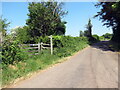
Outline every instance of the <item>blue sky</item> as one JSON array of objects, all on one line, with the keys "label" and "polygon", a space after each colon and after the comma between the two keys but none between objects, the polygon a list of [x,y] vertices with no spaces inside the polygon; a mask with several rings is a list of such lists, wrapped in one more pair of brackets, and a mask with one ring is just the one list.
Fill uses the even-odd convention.
[{"label": "blue sky", "polygon": [[[89,18],[91,18],[93,26],[92,30],[93,29],[92,33],[95,34],[101,35],[108,32],[108,33],[112,33],[111,29],[109,28],[104,27],[106,26],[102,26],[101,20],[100,22],[98,18],[96,18],[94,19],[93,17],[99,9],[95,8],[94,4],[96,3],[94,2],[65,2],[65,4],[64,9],[68,11],[68,15],[67,15],[62,19],[65,21],[67,21],[66,28],[66,35],[77,36],[79,36],[79,32],[80,30],[84,31],[85,30],[85,26],[87,23]],[[10,23],[11,22],[9,29],[10,30],[11,28],[15,28],[17,26],[24,26],[26,22],[27,17],[28,19],[27,14],[29,13],[27,7],[28,7],[28,3],[26,2],[6,2],[2,3],[2,11],[3,17],[7,19]]]}]

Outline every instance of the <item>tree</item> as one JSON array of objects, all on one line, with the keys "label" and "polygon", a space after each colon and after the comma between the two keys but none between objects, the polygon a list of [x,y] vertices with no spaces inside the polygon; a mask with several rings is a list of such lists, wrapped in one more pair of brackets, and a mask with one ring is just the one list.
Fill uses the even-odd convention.
[{"label": "tree", "polygon": [[89,31],[87,30],[84,31],[84,36],[87,37],[89,36]]},{"label": "tree", "polygon": [[84,36],[89,37],[89,38],[92,37],[92,28],[91,19],[88,20],[88,24],[86,24],[85,28],[86,26],[86,30],[84,32]]},{"label": "tree", "polygon": [[87,37],[90,44],[100,41],[99,40],[97,37],[96,39],[96,35],[92,35],[92,28],[93,26],[91,22],[91,18],[90,20],[89,18],[88,23],[86,26],[86,30],[84,32],[84,36]]},{"label": "tree", "polygon": [[92,37],[92,28],[91,19],[88,20],[88,25],[87,23],[86,28],[88,32],[87,36],[90,37]]},{"label": "tree", "polygon": [[102,25],[106,25],[108,27],[112,27],[113,33],[113,35],[112,40],[116,42],[120,42],[120,1],[116,2],[100,2],[95,5],[97,7],[101,7],[101,9],[98,13],[97,11],[97,15],[95,15],[95,17],[99,17],[102,21],[104,24]]},{"label": "tree", "polygon": [[112,38],[112,34],[108,33],[106,33],[102,35],[105,39],[111,39]]},{"label": "tree", "polygon": [[92,37],[99,41],[99,36],[97,34],[93,34],[95,35],[92,35]]},{"label": "tree", "polygon": [[[56,32],[56,27],[57,29],[60,25],[63,29],[64,27],[63,22],[61,20],[62,17],[68,13],[65,11],[63,11],[62,6],[65,4],[63,3],[57,2],[51,1],[53,2],[46,2],[34,3],[36,2],[29,3],[28,9],[29,11],[29,15],[28,13],[29,18],[30,19],[28,19],[26,24],[29,26],[30,30],[30,34],[32,37],[41,36],[52,35],[57,33],[59,31],[57,30]],[[58,28],[60,29],[58,30],[64,30],[62,29]]]},{"label": "tree", "polygon": [[2,42],[6,36],[7,34],[7,27],[9,26],[10,22],[7,22],[7,20],[2,18],[1,16],[0,18],[0,30],[1,38],[0,36],[1,40],[0,41]]},{"label": "tree", "polygon": [[84,36],[84,32],[80,30],[80,32],[79,36],[82,37]]},{"label": "tree", "polygon": [[14,29],[12,29],[11,35],[14,40],[19,40],[20,43],[29,43],[30,41],[29,27],[27,26],[23,26],[25,27],[18,27]]},{"label": "tree", "polygon": [[66,26],[64,25],[68,22],[62,22],[58,24],[57,25],[55,31],[56,31],[55,35],[65,35],[66,30]]}]

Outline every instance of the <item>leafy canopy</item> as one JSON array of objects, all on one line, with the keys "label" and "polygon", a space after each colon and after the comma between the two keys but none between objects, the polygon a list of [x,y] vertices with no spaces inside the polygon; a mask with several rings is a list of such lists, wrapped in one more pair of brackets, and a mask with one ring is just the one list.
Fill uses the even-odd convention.
[{"label": "leafy canopy", "polygon": [[0,32],[2,33],[2,37],[5,37],[7,33],[7,27],[9,26],[10,22],[7,22],[7,19],[2,19],[4,18],[0,17]]},{"label": "leafy canopy", "polygon": [[118,42],[120,42],[120,38],[119,40],[120,36],[120,1],[116,2],[100,2],[95,5],[97,7],[101,7],[100,11],[96,13],[98,14],[94,16],[97,17],[101,18],[100,19],[100,21],[101,19],[104,24],[102,25],[106,25],[108,27],[112,27],[113,33],[113,35],[112,40]]},{"label": "leafy canopy", "polygon": [[29,19],[27,19],[27,23],[25,23],[29,26],[30,30],[30,34],[32,37],[41,36],[53,35],[62,33],[63,35],[65,32],[65,25],[64,25],[65,23],[60,20],[64,17],[65,14],[66,16],[67,12],[62,9],[62,7],[64,4],[65,3],[57,2],[51,1],[53,2],[44,2],[34,3],[36,2],[29,3],[28,9],[29,11],[28,17],[29,15]]}]

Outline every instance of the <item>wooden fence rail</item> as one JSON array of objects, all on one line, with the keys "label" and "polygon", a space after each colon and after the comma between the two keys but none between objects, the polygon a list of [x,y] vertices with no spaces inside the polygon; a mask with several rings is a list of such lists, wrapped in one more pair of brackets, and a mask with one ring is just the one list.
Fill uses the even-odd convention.
[{"label": "wooden fence rail", "polygon": [[46,49],[50,49],[50,44],[42,43],[43,42],[36,44],[23,44],[21,45],[22,49],[24,49],[28,52],[32,52],[39,53],[41,50]]},{"label": "wooden fence rail", "polygon": [[53,54],[53,47],[52,40],[52,36],[53,35],[49,36],[50,40],[50,44],[47,44],[42,42],[37,44],[23,44],[20,46],[24,49],[25,49],[29,52],[34,52],[37,53],[35,52],[39,53],[41,50],[46,49],[50,49],[51,50],[51,54]]}]

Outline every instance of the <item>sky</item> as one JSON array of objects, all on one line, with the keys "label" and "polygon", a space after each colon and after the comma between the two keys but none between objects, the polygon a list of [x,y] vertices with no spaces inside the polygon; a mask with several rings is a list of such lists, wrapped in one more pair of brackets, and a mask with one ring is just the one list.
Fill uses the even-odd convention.
[{"label": "sky", "polygon": [[[80,29],[81,30],[83,31],[86,30],[85,25],[88,23],[89,17],[92,21],[92,26],[93,24],[92,31],[93,34],[102,35],[106,33],[112,33],[112,30],[110,28],[106,28],[106,26],[102,26],[103,22],[102,24],[100,20],[99,22],[99,18],[93,18],[93,16],[101,9],[94,7],[96,6],[94,6],[96,2],[65,2],[65,4],[63,8],[64,10],[68,11],[68,13],[62,20],[67,22],[66,27],[66,35],[77,36],[79,36]],[[10,32],[10,29],[20,26],[22,26],[26,25],[25,22],[26,24],[26,19],[28,18],[27,14],[29,13],[28,8],[28,2],[2,2],[2,14],[3,18],[5,18],[9,21],[7,22],[11,22],[11,23],[8,29],[9,29]]]}]

